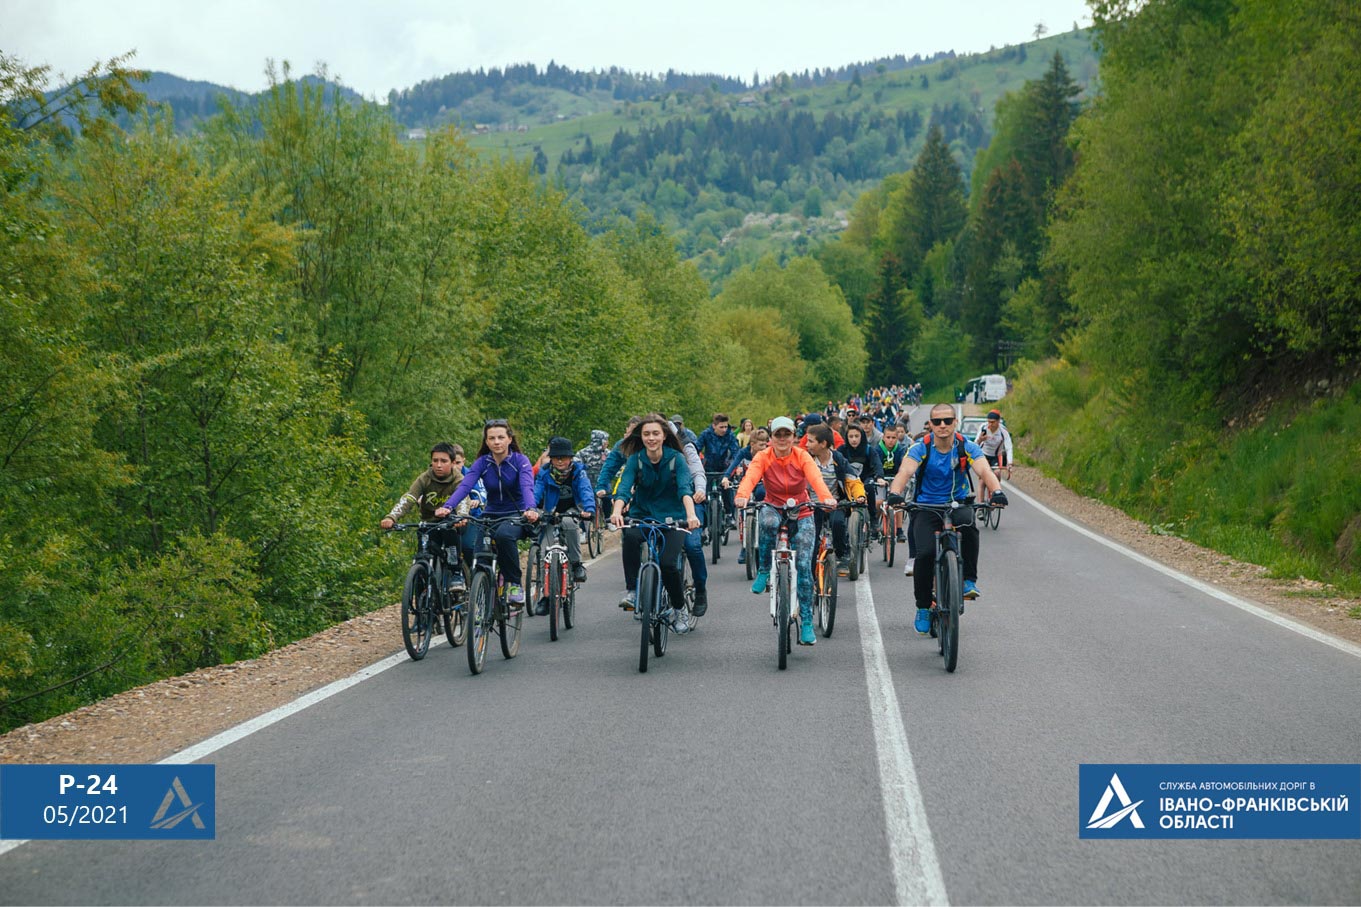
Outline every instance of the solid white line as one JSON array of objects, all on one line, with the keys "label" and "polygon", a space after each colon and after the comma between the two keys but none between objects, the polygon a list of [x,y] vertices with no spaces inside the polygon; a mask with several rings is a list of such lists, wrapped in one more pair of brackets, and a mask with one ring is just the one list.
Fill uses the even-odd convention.
[{"label": "solid white line", "polygon": [[[157,764],[188,764],[207,757],[225,747],[383,672],[407,660],[407,654],[403,650],[361,669],[353,674],[306,694],[291,702],[233,727],[199,743],[162,759]],[[28,842],[26,839],[0,841],[0,856]],[[604,553],[584,563],[587,567],[593,565],[604,557]],[[444,639],[432,639],[431,648],[444,644]]]},{"label": "solid white line", "polygon": [[1269,610],[1160,563],[1121,544],[1083,527],[1051,510],[1031,496],[1017,489],[1014,484],[1008,483],[1006,490],[1008,496],[1014,494],[1047,516],[1078,533],[1205,594],[1284,628],[1353,656],[1361,658],[1361,647]]},{"label": "solid white line", "polygon": [[935,850],[881,636],[868,575],[862,575],[855,583],[858,621],[879,770],[888,844],[893,871],[896,903],[946,905],[948,900],[942,873]]}]

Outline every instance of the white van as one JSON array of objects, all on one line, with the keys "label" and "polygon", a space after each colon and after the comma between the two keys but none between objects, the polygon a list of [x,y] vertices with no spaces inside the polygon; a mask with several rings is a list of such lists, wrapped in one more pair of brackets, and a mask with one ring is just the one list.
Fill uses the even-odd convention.
[{"label": "white van", "polygon": [[981,402],[993,402],[1001,399],[1006,395],[1007,385],[1005,377],[999,374],[984,375],[979,379],[981,383]]}]

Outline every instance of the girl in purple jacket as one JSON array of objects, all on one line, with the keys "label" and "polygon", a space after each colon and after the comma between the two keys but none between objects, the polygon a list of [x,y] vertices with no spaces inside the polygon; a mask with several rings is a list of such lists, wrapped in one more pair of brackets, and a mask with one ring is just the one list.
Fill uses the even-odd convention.
[{"label": "girl in purple jacket", "polygon": [[[492,419],[484,422],[483,439],[477,457],[454,492],[434,514],[440,519],[455,509],[481,480],[486,491],[485,516],[490,517],[523,515],[529,522],[537,522],[539,514],[534,508],[534,480],[531,461],[521,452],[512,430],[505,419]],[[520,559],[516,542],[521,536],[521,527],[505,522],[496,525],[492,531],[498,566],[507,583],[508,601],[513,604],[524,604]]]}]

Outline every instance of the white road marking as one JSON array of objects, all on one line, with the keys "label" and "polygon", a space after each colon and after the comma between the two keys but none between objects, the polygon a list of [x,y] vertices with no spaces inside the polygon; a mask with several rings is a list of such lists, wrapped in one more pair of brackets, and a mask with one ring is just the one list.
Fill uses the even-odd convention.
[{"label": "white road marking", "polygon": [[[306,694],[291,702],[226,730],[195,745],[160,760],[157,764],[188,764],[205,758],[225,747],[343,691],[406,661],[409,657],[403,650],[361,669],[353,674]],[[0,856],[28,842],[26,839],[0,841]],[[431,649],[445,643],[443,637],[432,640]],[[604,558],[603,554],[583,563],[588,566]]]},{"label": "white road marking", "polygon": [[942,873],[937,857],[882,640],[868,576],[863,574],[855,583],[858,621],[866,674],[872,725],[879,767],[880,783],[897,904],[947,905],[948,900]]},{"label": "white road marking", "polygon": [[1361,646],[1336,637],[1259,606],[1216,587],[1166,566],[1121,544],[1080,526],[1072,520],[1058,514],[1009,483],[1006,488],[1007,495],[1015,495],[1047,516],[1076,532],[1093,540],[1143,565],[1159,572],[1203,593],[1253,615],[1355,657],[1361,657]]}]

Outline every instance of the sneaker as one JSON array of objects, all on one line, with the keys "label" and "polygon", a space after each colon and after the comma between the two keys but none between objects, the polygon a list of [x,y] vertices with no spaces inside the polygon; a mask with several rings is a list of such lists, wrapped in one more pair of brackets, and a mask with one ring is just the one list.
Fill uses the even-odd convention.
[{"label": "sneaker", "polygon": [[760,594],[766,591],[769,579],[769,571],[758,572],[751,588],[752,593],[756,594]]},{"label": "sneaker", "polygon": [[707,611],[707,588],[700,587],[696,587],[694,591],[694,601],[690,612],[696,617],[702,617]]},{"label": "sneaker", "polygon": [[636,611],[637,597],[636,591],[627,591],[621,599],[619,603],[619,607],[624,610],[630,612]]},{"label": "sneaker", "polygon": [[798,645],[811,646],[815,645],[815,633],[811,621],[806,621],[801,624]]},{"label": "sneaker", "polygon": [[744,565],[746,562],[746,551],[745,546],[739,550],[737,560],[738,565]]},{"label": "sneaker", "polygon": [[466,590],[465,580],[461,571],[453,571],[449,583],[449,591],[454,594],[463,594]]},{"label": "sneaker", "polygon": [[576,563],[572,565],[572,573],[573,583],[582,584],[587,581],[587,572],[584,564],[580,563]]},{"label": "sneaker", "polygon": [[973,600],[978,598],[981,594],[976,585],[975,581],[971,580],[964,580],[962,597],[967,600]]},{"label": "sneaker", "polygon": [[549,612],[549,601],[546,595],[538,599],[532,613],[536,616],[546,616]]},{"label": "sneaker", "polygon": [[915,571],[915,560],[910,558],[906,562],[904,569],[904,576],[913,576]]},{"label": "sneaker", "polygon": [[930,632],[931,627],[930,610],[925,608],[918,608],[914,623],[914,627],[917,633],[924,636]]},{"label": "sneaker", "polygon": [[849,556],[837,557],[837,566],[838,574],[843,576],[848,575],[850,562]]},{"label": "sneaker", "polygon": [[512,584],[507,587],[507,601],[513,605],[523,605],[525,601],[524,591],[520,585]]},{"label": "sneaker", "polygon": [[907,541],[903,530],[900,528],[896,530],[895,536],[896,542],[905,544]]},{"label": "sneaker", "polygon": [[686,613],[683,609],[668,608],[661,616],[662,620],[669,624],[673,632],[680,634],[686,633],[690,629]]}]

